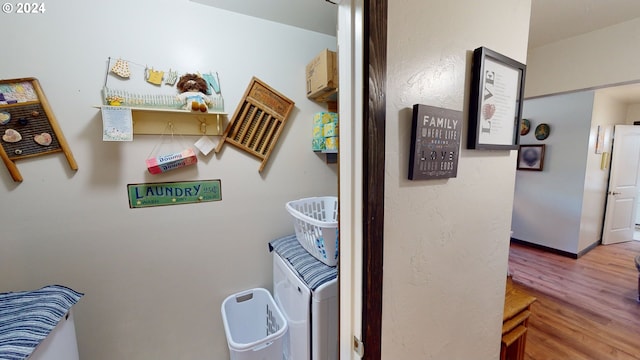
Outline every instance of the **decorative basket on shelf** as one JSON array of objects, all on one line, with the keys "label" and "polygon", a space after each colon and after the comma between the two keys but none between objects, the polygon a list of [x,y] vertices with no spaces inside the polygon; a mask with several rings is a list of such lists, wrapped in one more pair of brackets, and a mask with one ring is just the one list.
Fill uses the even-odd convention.
[{"label": "decorative basket on shelf", "polygon": [[338,202],[337,197],[327,196],[323,197],[312,197],[291,201],[286,203],[286,209],[291,214],[294,219],[294,228],[297,239],[304,249],[320,261],[329,266],[336,266],[338,259],[339,240],[338,219]]}]

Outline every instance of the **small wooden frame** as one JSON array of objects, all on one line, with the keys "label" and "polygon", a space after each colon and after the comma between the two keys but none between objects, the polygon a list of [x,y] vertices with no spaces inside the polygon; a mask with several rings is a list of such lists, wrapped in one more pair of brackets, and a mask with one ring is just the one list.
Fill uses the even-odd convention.
[{"label": "small wooden frame", "polygon": [[545,153],[545,144],[540,145],[520,145],[519,147],[517,169],[519,170],[542,171],[543,169]]},{"label": "small wooden frame", "polygon": [[257,157],[262,160],[259,170],[261,173],[283,129],[287,119],[294,106],[294,102],[273,89],[257,78],[253,77],[238,107],[229,122],[215,151],[219,153],[225,141]]},{"label": "small wooden frame", "polygon": [[[4,135],[8,129],[13,129],[20,133],[22,140],[15,142],[8,142],[2,139],[0,149],[0,156],[15,182],[21,182],[23,179],[15,164],[16,160],[53,153],[63,152],[72,170],[77,170],[78,166],[51,109],[39,83],[36,78],[18,78],[20,79],[0,80],[0,112],[10,113],[10,121],[5,124],[0,124],[0,136]],[[43,146],[35,141],[35,137],[45,133],[51,135],[51,143]]]}]

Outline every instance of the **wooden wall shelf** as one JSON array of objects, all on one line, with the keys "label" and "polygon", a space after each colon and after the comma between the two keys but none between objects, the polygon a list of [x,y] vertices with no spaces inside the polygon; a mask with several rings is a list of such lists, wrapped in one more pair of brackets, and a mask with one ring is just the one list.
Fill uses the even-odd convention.
[{"label": "wooden wall shelf", "polygon": [[[222,135],[227,122],[227,114],[220,112],[195,112],[179,109],[149,108],[145,107],[128,107],[132,110],[133,126],[133,133],[137,134],[160,135],[168,133],[167,128],[168,123],[172,125],[174,134],[187,135]],[[97,107],[102,109],[102,106]]]}]

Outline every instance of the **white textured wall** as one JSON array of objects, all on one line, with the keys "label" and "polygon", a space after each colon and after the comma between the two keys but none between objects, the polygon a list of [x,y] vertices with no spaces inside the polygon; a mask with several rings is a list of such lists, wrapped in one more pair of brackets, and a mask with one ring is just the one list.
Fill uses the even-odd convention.
[{"label": "white textured wall", "polygon": [[[532,130],[520,139],[520,144],[546,144],[543,171],[517,170],[512,226],[514,238],[577,255],[582,213],[585,179],[594,94],[593,91],[582,92],[525,100],[522,117],[530,120]],[[534,137],[535,127],[542,123],[548,123],[551,129],[549,138],[541,141]]]},{"label": "white textured wall", "polygon": [[640,80],[640,68],[636,62],[640,55],[640,48],[633,46],[640,38],[640,17],[633,20],[536,48],[529,50],[527,61],[527,76],[525,90],[525,96],[530,97],[588,88],[599,87],[614,84]]},{"label": "white textured wall", "polygon": [[[55,154],[16,162],[25,182],[16,185],[4,167],[0,168],[0,291],[26,290],[57,282],[87,294],[76,307],[75,317],[81,358],[94,360],[203,359],[224,359],[229,357],[220,312],[221,301],[229,294],[255,286],[271,288],[271,258],[267,251],[267,241],[293,232],[291,221],[283,206],[286,201],[312,195],[337,194],[336,167],[310,151],[311,115],[325,108],[305,98],[304,65],[325,47],[336,49],[336,38],[218,10],[185,0],[136,1],[116,0],[107,2],[68,0],[47,2],[45,15],[0,15],[3,28],[11,30],[4,35],[0,79],[34,76],[39,79],[79,165],[77,173],[71,172],[62,154]],[[198,165],[159,176],[147,175],[144,161],[159,140],[158,136],[137,136],[132,143],[106,143],[101,141],[102,126],[99,111],[91,106],[99,104],[108,57],[120,57],[158,68],[185,71],[219,71],[227,112],[232,115],[251,77],[255,75],[297,103],[263,174],[258,173],[259,161],[227,144],[221,154],[200,157]],[[131,210],[128,206],[126,185],[132,183],[193,180],[222,179],[222,202]]]},{"label": "white textured wall", "polygon": [[411,106],[417,103],[463,111],[465,134],[468,105],[472,49],[484,46],[525,63],[530,11],[530,0],[496,0],[477,2],[458,0],[423,2],[425,1],[389,1],[388,36],[387,111],[385,201],[385,231],[382,354],[384,359],[498,359],[515,176],[515,151],[482,151],[465,149],[467,135],[463,135],[457,178],[447,180],[411,181],[407,180],[410,138]]},{"label": "white textured wall", "polygon": [[629,104],[627,107],[626,120],[624,124],[631,125],[633,125],[634,121],[640,121],[640,104]]},{"label": "white textured wall", "polygon": [[614,125],[624,123],[628,106],[596,91],[594,96],[592,120],[589,134],[585,180],[579,242],[578,243],[578,252],[585,250],[594,243],[598,243],[601,239],[605,209],[609,176],[609,167],[601,168],[602,154],[596,154],[595,149],[598,130],[599,125],[603,143],[602,153],[607,152],[611,155],[612,137]]}]

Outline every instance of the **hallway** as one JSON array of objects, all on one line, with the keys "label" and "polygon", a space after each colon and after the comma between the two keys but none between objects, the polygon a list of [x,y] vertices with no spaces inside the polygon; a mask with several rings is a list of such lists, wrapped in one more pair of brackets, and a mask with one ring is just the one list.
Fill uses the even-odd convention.
[{"label": "hallway", "polygon": [[640,251],[640,241],[631,241],[622,243],[597,247],[577,260],[520,244],[512,244],[510,248],[509,267],[513,277],[514,286],[536,297],[537,301],[532,305],[525,351],[525,360],[625,360],[640,359],[640,345],[637,341],[640,336],[640,305],[637,301],[638,293],[638,273],[632,260]]}]

